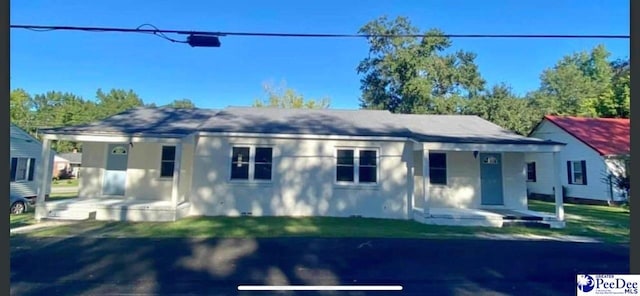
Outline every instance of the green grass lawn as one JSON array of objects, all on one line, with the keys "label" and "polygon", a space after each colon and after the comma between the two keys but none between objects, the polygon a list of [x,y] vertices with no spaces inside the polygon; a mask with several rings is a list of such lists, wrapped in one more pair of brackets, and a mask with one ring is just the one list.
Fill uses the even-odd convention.
[{"label": "green grass lawn", "polygon": [[51,185],[53,186],[51,187],[75,187],[79,185],[79,180],[77,179],[66,179],[64,180],[53,180]]},{"label": "green grass lawn", "polygon": [[54,201],[68,199],[72,198],[76,198],[78,195],[78,193],[76,192],[63,192],[61,193],[53,193],[48,197],[47,201]]},{"label": "green grass lawn", "polygon": [[[563,229],[538,229],[519,227],[509,227],[503,228],[448,226],[427,225],[412,221],[363,218],[341,218],[319,217],[292,218],[288,217],[190,217],[174,222],[121,222],[83,221],[76,224],[58,226],[36,231],[27,235],[38,236],[97,235],[109,237],[289,237],[379,237],[406,238],[439,238],[444,239],[472,237],[478,235],[502,234],[537,235],[557,236],[568,235],[588,237],[611,243],[629,243],[629,215],[626,210],[611,207],[576,205],[565,205],[567,221],[567,227]],[[555,205],[547,202],[531,201],[531,210],[552,212]]]}]

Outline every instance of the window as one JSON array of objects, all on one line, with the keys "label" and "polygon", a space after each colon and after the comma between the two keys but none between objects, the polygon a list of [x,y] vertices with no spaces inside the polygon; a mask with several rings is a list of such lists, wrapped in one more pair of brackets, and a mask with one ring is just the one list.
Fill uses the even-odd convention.
[{"label": "window", "polygon": [[567,161],[567,165],[568,183],[578,185],[587,185],[586,161],[582,160],[583,161]]},{"label": "window", "polygon": [[535,162],[530,162],[528,163],[527,164],[527,181],[530,182],[536,182],[536,166]]},{"label": "window", "polygon": [[33,181],[34,177],[35,163],[35,158],[11,158],[11,164],[10,179],[12,182],[21,181]]},{"label": "window", "polygon": [[336,182],[342,183],[377,184],[378,175],[378,154],[377,150],[369,149],[337,149],[336,168]]},{"label": "window", "polygon": [[[272,177],[272,159],[273,149],[270,147],[257,147],[253,149],[250,147],[233,147],[232,150],[231,173],[231,180],[252,180],[269,181]],[[253,151],[253,158],[251,154]]]},{"label": "window", "polygon": [[446,153],[433,153],[429,152],[429,174],[430,184],[439,185],[447,185],[447,174],[446,157]]},{"label": "window", "polygon": [[161,168],[160,173],[160,177],[173,177],[174,173],[175,161],[176,153],[175,146],[163,146],[162,149]]}]

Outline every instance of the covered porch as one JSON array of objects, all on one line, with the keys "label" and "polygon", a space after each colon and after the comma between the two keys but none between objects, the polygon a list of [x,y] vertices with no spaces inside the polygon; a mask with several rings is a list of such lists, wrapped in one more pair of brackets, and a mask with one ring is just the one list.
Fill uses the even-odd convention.
[{"label": "covered porch", "polygon": [[190,206],[188,199],[191,176],[191,164],[195,137],[178,135],[166,136],[111,134],[43,133],[43,157],[51,151],[52,141],[63,140],[79,142],[83,144],[83,155],[82,174],[77,198],[55,201],[45,201],[46,188],[43,181],[52,178],[48,160],[43,159],[38,176],[40,183],[36,200],[35,217],[37,221],[45,219],[80,220],[89,219],[123,221],[174,221],[189,214]]},{"label": "covered porch", "polygon": [[[555,213],[551,215],[529,210],[526,185],[527,177],[527,168],[523,153],[551,153],[555,159],[563,146],[561,143],[463,143],[419,142],[415,141],[413,149],[413,193],[411,201],[412,215],[413,219],[426,224],[468,226],[504,227],[514,225],[560,228],[565,227],[562,194],[561,190],[555,190]],[[555,180],[555,188],[561,188],[560,167],[556,167],[554,172]]]}]

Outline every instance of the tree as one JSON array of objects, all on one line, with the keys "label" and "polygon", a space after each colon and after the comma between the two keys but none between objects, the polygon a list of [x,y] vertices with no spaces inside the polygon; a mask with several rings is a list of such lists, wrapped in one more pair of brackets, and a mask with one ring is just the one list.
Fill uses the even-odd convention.
[{"label": "tree", "polygon": [[23,89],[16,89],[10,92],[10,121],[14,124],[27,131],[33,130],[33,118],[32,105],[33,107],[32,99],[28,93]]},{"label": "tree", "polygon": [[629,112],[628,101],[628,83],[629,73],[624,69],[629,65],[622,62],[615,63],[608,60],[610,54],[602,44],[587,52],[575,53],[564,57],[552,68],[545,70],[541,76],[541,87],[529,95],[536,106],[546,114],[600,117],[628,117]]},{"label": "tree", "polygon": [[480,75],[475,60],[476,55],[470,52],[460,51],[449,54],[441,54],[452,45],[439,29],[432,29],[424,33],[427,37],[388,37],[388,35],[410,35],[419,33],[419,29],[413,26],[406,17],[399,17],[390,21],[385,15],[366,24],[360,29],[358,33],[370,35],[367,39],[369,44],[369,56],[361,61],[356,69],[361,76],[361,107],[371,109],[383,109],[401,113],[460,113],[465,99],[477,95],[484,87],[485,82]]},{"label": "tree", "polygon": [[268,98],[262,100],[256,99],[253,105],[255,107],[268,107],[291,108],[322,109],[329,108],[330,104],[330,99],[325,97],[321,99],[308,99],[293,89],[286,87],[285,82],[281,82],[281,86],[277,87],[270,83],[263,84],[263,88]]},{"label": "tree", "polygon": [[101,89],[97,89],[96,95],[99,113],[98,119],[103,119],[132,108],[144,106],[143,100],[132,90],[112,89],[108,93],[104,93]]},{"label": "tree", "polygon": [[171,102],[171,103],[167,105],[168,107],[177,108],[184,108],[191,109],[196,108],[194,103],[191,100],[187,99],[178,99],[180,100],[175,100]]},{"label": "tree", "polygon": [[477,115],[504,128],[515,132],[521,135],[527,135],[532,128],[540,118],[539,113],[534,110],[530,104],[529,100],[517,97],[512,91],[511,87],[503,83],[503,84],[494,85],[491,89],[474,98],[470,99],[464,111],[464,114]]}]

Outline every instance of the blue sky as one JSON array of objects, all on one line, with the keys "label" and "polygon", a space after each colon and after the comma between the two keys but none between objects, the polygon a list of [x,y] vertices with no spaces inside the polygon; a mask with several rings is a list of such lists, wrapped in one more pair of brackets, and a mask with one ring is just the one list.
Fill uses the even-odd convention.
[{"label": "blue sky", "polygon": [[[53,31],[43,33],[11,29],[11,88],[23,88],[33,94],[54,90],[71,92],[92,100],[98,87],[107,90],[114,88],[133,89],[147,103],[165,104],[175,99],[188,98],[203,108],[220,108],[231,105],[244,106],[263,96],[262,83],[270,81],[277,83],[284,80],[288,86],[309,97],[331,97],[331,108],[349,109],[358,108],[360,80],[355,67],[369,53],[365,39],[314,39],[247,37],[223,37],[221,48],[192,48],[185,44],[172,43],[152,35],[138,34]],[[123,0],[97,1],[47,1],[31,0],[27,1],[11,1],[11,24],[124,27],[134,28],[146,22],[163,29],[226,31],[312,33],[356,33],[362,25],[382,15],[407,17],[422,30],[438,28],[452,34],[629,34],[629,1],[611,0],[532,0],[524,1],[502,0],[416,0],[394,1],[335,0],[319,1],[226,1],[184,0],[129,1]],[[519,94],[538,88],[540,74],[563,56],[578,51],[588,50],[601,43],[606,45],[614,57],[627,57],[629,53],[629,40],[537,39],[453,39],[453,50],[462,49],[476,53],[481,74],[491,84],[506,82]],[[178,39],[185,36],[169,35]]]}]

